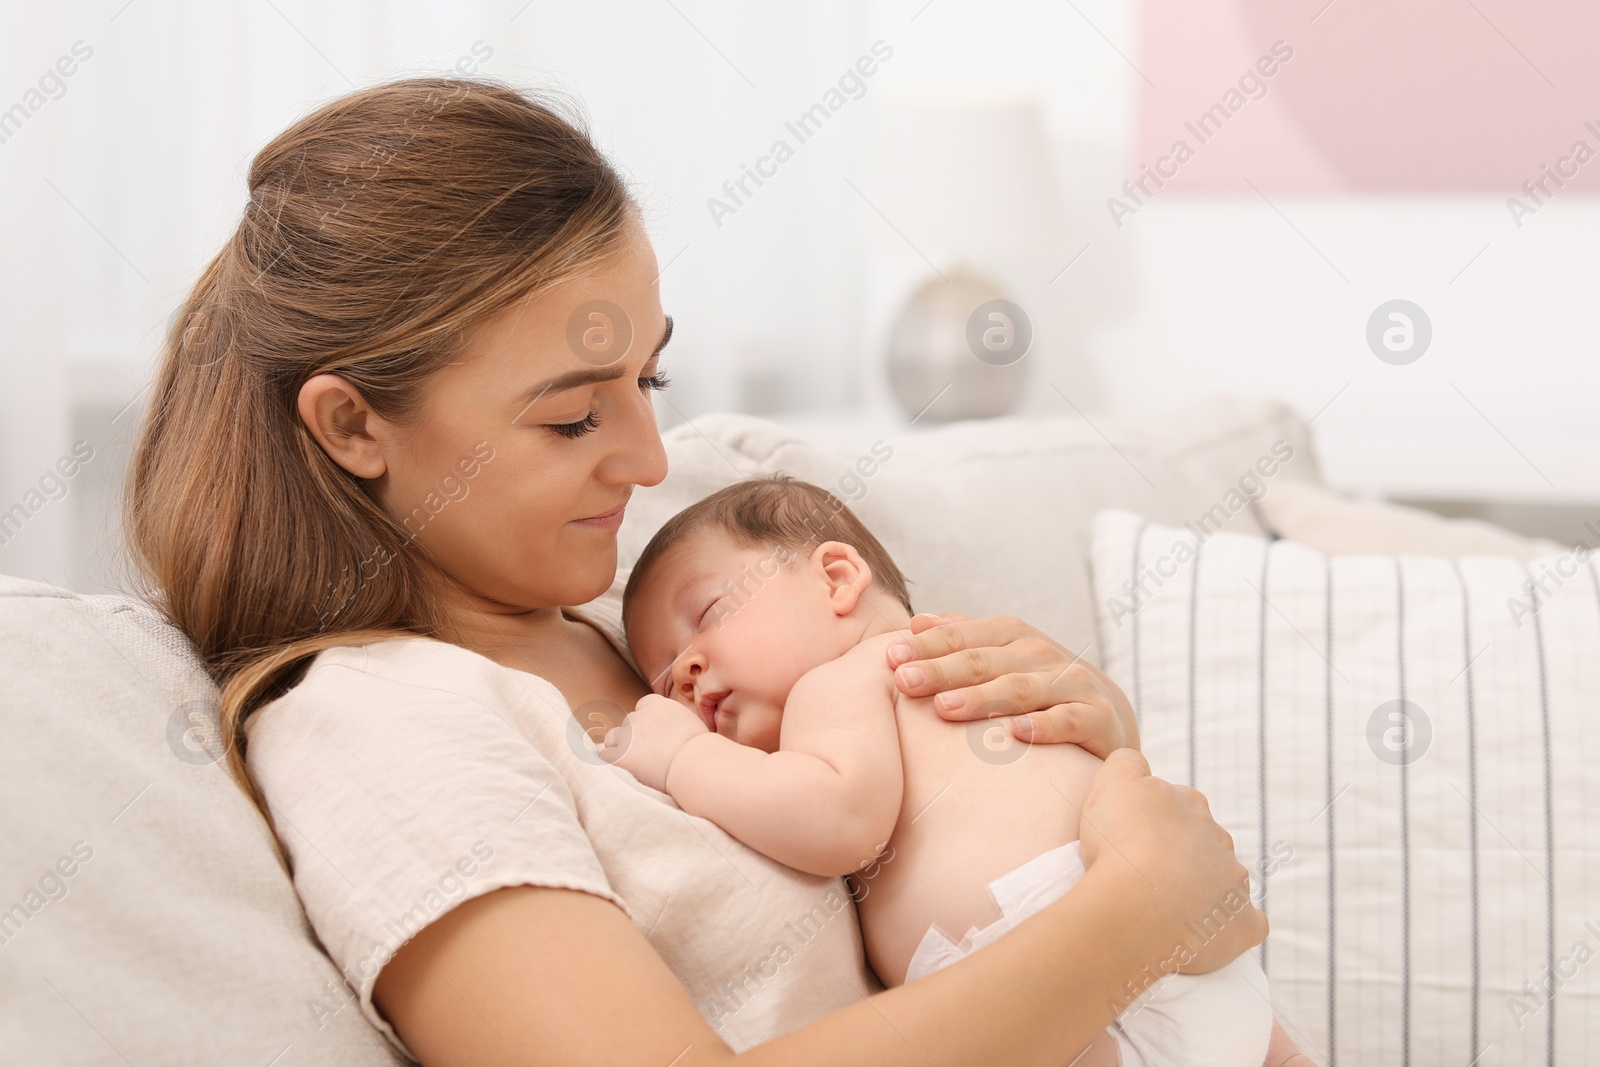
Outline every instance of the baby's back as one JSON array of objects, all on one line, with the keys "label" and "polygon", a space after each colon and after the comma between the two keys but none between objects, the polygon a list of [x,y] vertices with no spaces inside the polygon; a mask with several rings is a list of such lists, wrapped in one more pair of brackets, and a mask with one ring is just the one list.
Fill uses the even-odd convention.
[{"label": "baby's back", "polygon": [[[869,959],[880,978],[890,986],[902,984],[914,951],[934,923],[954,942],[970,927],[985,927],[1001,916],[987,884],[1035,857],[1079,838],[1079,812],[1100,761],[1074,744],[1028,745],[1013,740],[1006,718],[961,723],[942,720],[929,699],[897,696],[895,712],[906,781],[900,815],[883,857],[859,879],[859,913]],[[848,654],[874,656],[887,674],[885,651],[896,635],[871,638]]]}]

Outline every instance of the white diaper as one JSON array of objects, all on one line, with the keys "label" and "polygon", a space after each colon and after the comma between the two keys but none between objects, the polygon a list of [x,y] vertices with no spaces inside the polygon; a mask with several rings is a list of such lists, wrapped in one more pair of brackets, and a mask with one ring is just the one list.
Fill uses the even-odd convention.
[{"label": "white diaper", "polygon": [[[1118,1045],[1123,1067],[1260,1067],[1265,1059],[1273,1023],[1266,979],[1253,955],[1248,952],[1221,969],[1202,975],[1172,974],[1160,980],[1131,1002],[1109,1029]],[[1085,873],[1078,841],[1043,853],[987,885],[1002,915],[984,928],[971,928],[955,943],[935,927],[929,928],[915,951],[906,976],[907,983],[934,972],[991,943],[1066,893]]]}]

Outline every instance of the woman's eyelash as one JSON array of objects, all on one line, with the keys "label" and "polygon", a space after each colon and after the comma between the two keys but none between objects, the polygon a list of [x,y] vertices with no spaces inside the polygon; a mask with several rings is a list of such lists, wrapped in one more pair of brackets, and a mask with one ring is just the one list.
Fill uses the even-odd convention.
[{"label": "woman's eyelash", "polygon": [[560,424],[552,424],[548,427],[557,434],[570,439],[583,436],[598,428],[599,424],[598,412],[592,411],[583,419],[572,423]]},{"label": "woman's eyelash", "polygon": [[[575,422],[563,424],[552,424],[548,427],[561,436],[571,439],[579,438],[597,429],[600,424],[598,413],[591,410],[585,418]],[[655,374],[637,379],[641,390],[663,390],[671,384],[670,379],[664,371],[659,371]]]}]

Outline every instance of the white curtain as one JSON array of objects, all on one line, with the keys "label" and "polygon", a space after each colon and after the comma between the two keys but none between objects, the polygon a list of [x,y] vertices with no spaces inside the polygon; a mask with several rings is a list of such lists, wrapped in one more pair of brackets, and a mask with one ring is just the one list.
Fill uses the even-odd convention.
[{"label": "white curtain", "polygon": [[[928,272],[915,235],[893,229],[893,191],[871,187],[876,112],[894,96],[994,94],[1070,100],[1052,115],[1059,133],[1114,144],[1130,109],[1122,62],[1075,12],[1035,1],[989,9],[959,0],[847,0],[785,5],[718,0],[635,0],[585,5],[519,0],[454,3],[288,0],[107,0],[68,7],[7,0],[0,43],[0,110],[21,101],[28,114],[0,145],[0,272],[5,327],[0,382],[0,516],[82,439],[96,455],[11,538],[0,518],[0,571],[90,589],[112,585],[116,547],[114,499],[165,321],[242,210],[248,161],[263,143],[312,106],[352,88],[411,73],[458,69],[566,93],[581,101],[600,143],[637,187],[663,267],[663,304],[678,322],[668,364],[676,384],[660,403],[664,425],[713,410],[847,410],[882,388],[881,348],[894,307]],[[707,205],[745,171],[880,40],[895,53],[845,107],[729,215]],[[1084,9],[1123,39],[1132,24],[1128,0],[1085,1]],[[87,54],[59,84],[47,74],[75,50]],[[1109,165],[1117,153],[1102,146],[1089,154]]]}]

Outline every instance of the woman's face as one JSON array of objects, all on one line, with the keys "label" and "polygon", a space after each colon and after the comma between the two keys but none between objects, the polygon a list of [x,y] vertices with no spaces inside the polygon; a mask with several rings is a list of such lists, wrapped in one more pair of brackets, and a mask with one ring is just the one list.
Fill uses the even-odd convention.
[{"label": "woman's face", "polygon": [[655,254],[641,227],[631,226],[621,254],[584,275],[543,291],[489,318],[472,334],[459,359],[429,379],[417,422],[393,430],[376,490],[383,506],[412,534],[447,581],[487,612],[581,604],[605,592],[614,578],[617,560],[616,532],[633,487],[659,484],[667,469],[649,392],[665,383],[658,363],[672,326],[660,307]]}]

